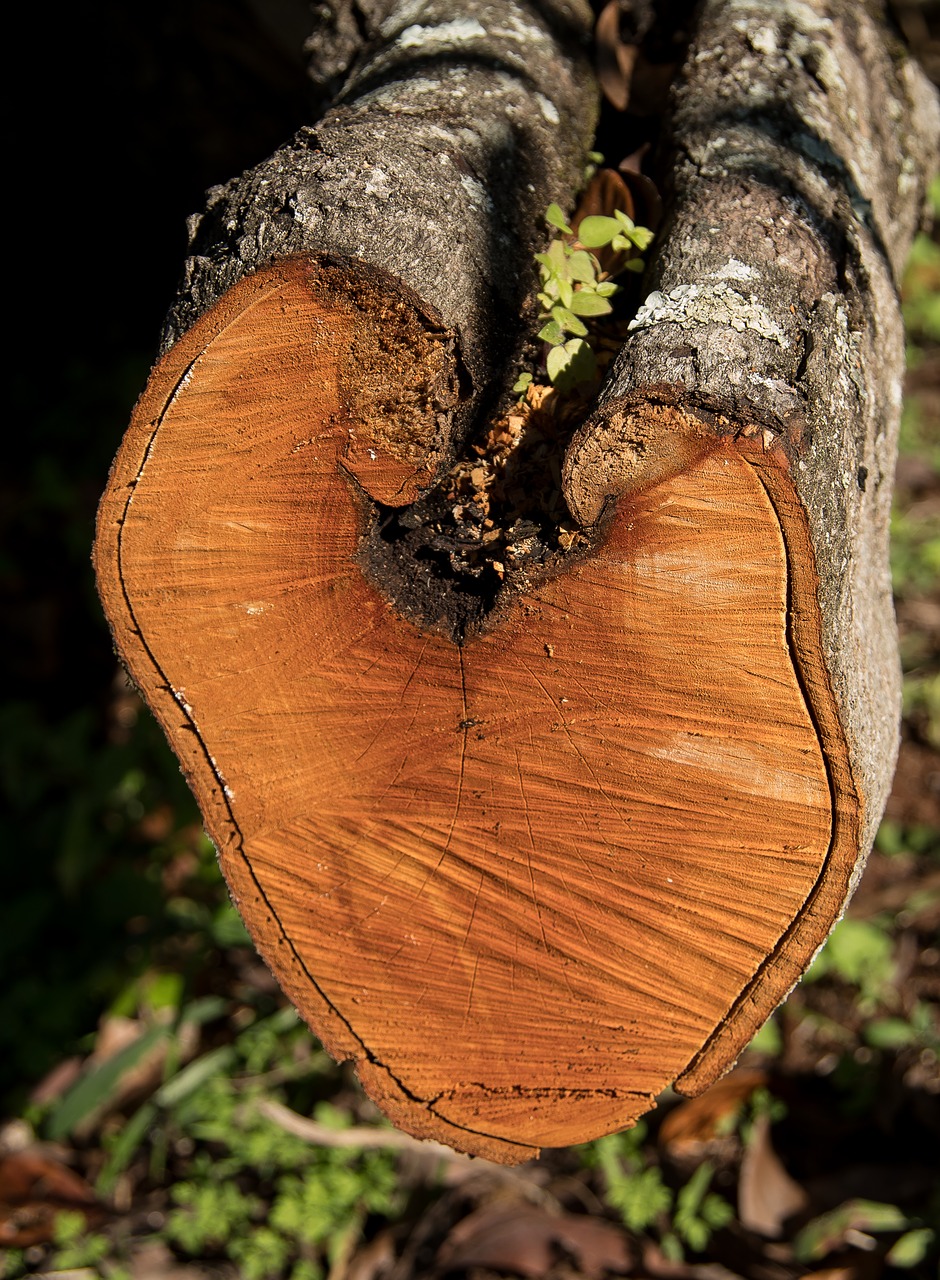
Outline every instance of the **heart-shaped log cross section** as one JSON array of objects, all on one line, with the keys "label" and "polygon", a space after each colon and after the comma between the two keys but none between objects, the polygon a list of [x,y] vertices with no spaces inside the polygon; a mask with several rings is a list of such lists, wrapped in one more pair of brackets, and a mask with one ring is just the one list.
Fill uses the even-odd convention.
[{"label": "heart-shaped log cross section", "polygon": [[[842,897],[856,846],[843,839],[830,758],[840,752],[811,616],[792,607],[800,515],[788,512],[785,468],[754,446],[716,440],[684,452],[681,468],[620,498],[592,550],[501,605],[492,622],[460,643],[403,617],[359,563],[374,498],[401,505],[426,485],[445,448],[440,406],[456,396],[447,339],[404,298],[348,297],[325,266],[290,260],[241,282],[179,341],[154,372],[121,450],[101,509],[96,560],[102,594],[122,655],[183,763],[237,904],[264,958],[331,1054],[354,1060],[366,1090],[400,1127],[508,1163],[629,1125],[677,1077],[696,1090],[722,1072],[794,981],[831,921],[829,877]],[[371,386],[356,384],[366,361]]]}]

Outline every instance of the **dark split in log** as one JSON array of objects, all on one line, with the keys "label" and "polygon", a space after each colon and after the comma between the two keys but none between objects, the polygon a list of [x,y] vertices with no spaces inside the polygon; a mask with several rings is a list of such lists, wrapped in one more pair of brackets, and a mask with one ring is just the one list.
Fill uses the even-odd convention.
[{"label": "dark split in log", "polygon": [[[885,553],[901,352],[895,285],[937,150],[937,102],[866,11],[847,3],[707,3],[673,103],[668,217],[645,304],[595,408],[528,507],[526,549],[497,579],[440,537],[448,468],[503,392],[525,338],[541,212],[552,198],[574,200],[593,115],[581,6],[427,2],[372,5],[377,42],[327,120],[209,200],[161,361],[137,407],[101,505],[95,567],[119,650],[184,765],[235,899],[264,958],[331,1054],[354,1061],[365,1089],[403,1129],[509,1163],[631,1124],[669,1083],[696,1093],[723,1072],[798,978],[840,914],[870,846],[892,770],[897,714],[896,664]],[[567,545],[557,535],[559,511],[584,535]]]}]

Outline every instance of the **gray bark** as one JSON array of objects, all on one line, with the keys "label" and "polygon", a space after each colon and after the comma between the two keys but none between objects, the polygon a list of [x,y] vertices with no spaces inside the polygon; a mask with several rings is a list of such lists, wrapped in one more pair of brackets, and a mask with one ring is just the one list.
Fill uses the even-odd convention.
[{"label": "gray bark", "polygon": [[923,212],[926,185],[937,166],[938,106],[934,90],[868,7],[853,0],[710,0],[704,6],[667,127],[668,224],[661,233],[648,296],[631,325],[633,331],[601,395],[599,412],[574,441],[566,463],[570,500],[585,522],[596,518],[606,496],[622,488],[623,461],[638,405],[658,401],[679,405],[718,435],[757,427],[768,443],[783,446],[808,520],[817,563],[825,659],[848,743],[852,772],[866,801],[860,874],[891,784],[899,724],[899,670],[888,561],[888,529],[904,364],[903,332],[897,290],[903,265]]},{"label": "gray bark", "polygon": [[[468,421],[514,350],[525,305],[535,292],[532,253],[543,246],[542,212],[551,200],[569,203],[578,187],[595,126],[596,94],[587,54],[592,19],[585,0],[547,0],[539,5],[513,0],[373,0],[357,9],[376,37],[357,64],[336,105],[315,127],[305,128],[274,155],[234,181],[210,191],[205,211],[190,221],[192,247],[181,290],[165,324],[164,348],[168,347],[236,281],[280,256],[309,253],[366,265],[409,287],[437,321],[457,334],[459,355],[471,385],[462,416]],[[354,36],[346,28],[336,66],[350,53]]]}]

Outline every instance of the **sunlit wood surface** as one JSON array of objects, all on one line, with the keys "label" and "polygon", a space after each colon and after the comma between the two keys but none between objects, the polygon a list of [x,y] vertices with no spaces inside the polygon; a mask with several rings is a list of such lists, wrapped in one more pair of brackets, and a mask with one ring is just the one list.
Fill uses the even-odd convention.
[{"label": "sunlit wood surface", "polygon": [[[809,555],[784,476],[754,450],[720,443],[679,474],[620,503],[600,549],[513,603],[496,628],[459,646],[404,621],[357,567],[364,504],[342,461],[353,455],[378,484],[400,486],[417,464],[371,436],[348,412],[340,384],[359,322],[351,309],[321,295],[290,263],[239,285],[166,356],[138,406],[102,504],[96,560],[103,600],[124,658],[184,765],[248,929],[283,986],[333,1054],[355,1059],[365,1086],[399,1126],[499,1160],[525,1159],[533,1147],[581,1142],[630,1123],[677,1077],[699,1089],[724,1070],[790,986],[829,927],[855,852],[841,836],[848,784],[814,628],[811,568],[790,568],[794,546]],[[798,579],[802,603],[787,602]]]}]

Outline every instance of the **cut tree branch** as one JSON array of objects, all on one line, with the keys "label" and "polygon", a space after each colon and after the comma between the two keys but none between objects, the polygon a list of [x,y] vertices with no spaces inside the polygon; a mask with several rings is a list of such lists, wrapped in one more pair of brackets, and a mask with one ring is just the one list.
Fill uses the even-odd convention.
[{"label": "cut tree branch", "polygon": [[800,975],[838,917],[871,845],[894,763],[899,687],[885,543],[904,356],[896,287],[937,158],[938,108],[930,88],[868,9],[844,0],[711,0],[703,6],[665,133],[666,220],[647,298],[598,403],[562,458],[541,445],[543,475],[563,486],[578,539],[542,527],[515,569],[462,572],[456,507],[481,540],[501,535],[455,500],[446,478],[455,454],[505,396],[535,314],[533,254],[548,201],[573,205],[595,119],[586,7],[572,1],[372,0],[357,7],[376,36],[327,118],[211,197],[193,227],[192,257],[166,326],[165,353],[136,409],[101,504],[95,558],[101,594],[121,654],[183,763],[234,897],[262,955],[331,1054],[354,1061],[367,1093],[407,1132],[509,1164],[631,1124],[670,1083],[695,1093],[721,1074]]}]

